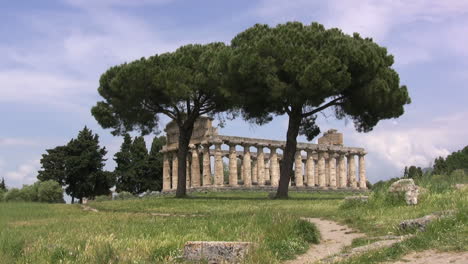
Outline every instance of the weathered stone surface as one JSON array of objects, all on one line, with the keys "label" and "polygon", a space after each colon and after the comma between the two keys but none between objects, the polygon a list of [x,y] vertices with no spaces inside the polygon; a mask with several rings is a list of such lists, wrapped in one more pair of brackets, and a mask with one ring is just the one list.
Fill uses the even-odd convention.
[{"label": "weathered stone surface", "polygon": [[455,189],[459,190],[463,190],[468,189],[468,184],[456,184],[455,187]]},{"label": "weathered stone surface", "polygon": [[190,241],[185,244],[184,249],[184,259],[190,261],[208,261],[208,263],[240,263],[245,256],[253,245],[253,243],[249,242],[234,242],[212,241]]},{"label": "weathered stone surface", "polygon": [[338,133],[336,129],[331,129],[326,132],[325,132],[323,136],[318,139],[318,144],[337,145],[342,146],[343,144],[343,135],[342,133]]},{"label": "weathered stone surface", "polygon": [[413,179],[400,179],[392,184],[389,188],[389,192],[396,193],[404,193],[405,196],[405,200],[408,205],[416,205],[418,202],[419,191],[419,187],[414,183]]},{"label": "weathered stone surface", "polygon": [[424,231],[429,223],[440,218],[445,217],[452,215],[455,211],[447,210],[449,211],[445,211],[437,212],[433,213],[420,218],[406,220],[402,221],[399,225],[401,229],[405,230],[410,229],[418,229],[422,231]]}]

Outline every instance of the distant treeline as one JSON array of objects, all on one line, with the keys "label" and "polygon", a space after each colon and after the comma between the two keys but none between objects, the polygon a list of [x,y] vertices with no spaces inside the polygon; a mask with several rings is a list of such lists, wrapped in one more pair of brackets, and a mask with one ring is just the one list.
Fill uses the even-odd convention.
[{"label": "distant treeline", "polygon": [[439,157],[434,160],[433,166],[428,168],[423,168],[414,166],[405,167],[403,175],[403,178],[416,178],[421,177],[424,175],[449,175],[456,170],[463,170],[464,172],[468,171],[468,145],[461,150],[452,153],[445,158]]},{"label": "distant treeline", "polygon": [[[22,201],[45,202],[63,202],[63,190],[72,197],[72,203],[77,199],[81,203],[84,197],[92,199],[97,196],[111,195],[111,188],[115,187],[117,192],[128,192],[134,195],[149,191],[160,191],[162,187],[162,155],[160,151],[166,143],[166,137],[155,137],[148,153],[143,136],[132,138],[126,133],[119,152],[114,155],[116,166],[114,171],[104,171],[107,150],[99,145],[99,136],[86,127],[79,132],[77,137],[71,140],[65,145],[46,150],[40,161],[41,165],[37,178],[39,181],[32,185],[26,185],[21,189],[13,188],[8,191],[4,179],[0,182],[0,201]],[[53,190],[53,196],[45,195]]]}]

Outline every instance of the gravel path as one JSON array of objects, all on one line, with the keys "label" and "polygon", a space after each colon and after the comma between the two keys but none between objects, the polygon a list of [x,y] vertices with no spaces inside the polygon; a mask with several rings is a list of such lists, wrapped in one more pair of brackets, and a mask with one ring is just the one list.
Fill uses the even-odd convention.
[{"label": "gravel path", "polygon": [[320,218],[303,218],[306,220],[316,225],[320,232],[321,236],[321,241],[319,245],[314,245],[304,254],[293,260],[284,263],[291,264],[295,264],[312,263],[319,260],[338,253],[343,249],[343,247],[351,245],[353,239],[365,236],[364,234],[356,232],[347,226],[341,225],[333,221],[318,219]]}]

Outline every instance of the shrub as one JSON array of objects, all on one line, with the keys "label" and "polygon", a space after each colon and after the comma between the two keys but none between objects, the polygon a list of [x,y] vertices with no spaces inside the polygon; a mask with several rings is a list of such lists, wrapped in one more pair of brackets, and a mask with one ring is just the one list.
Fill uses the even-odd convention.
[{"label": "shrub", "polygon": [[3,202],[4,201],[4,197],[6,193],[5,191],[0,189],[0,202]]},{"label": "shrub", "polygon": [[9,202],[18,202],[25,201],[20,190],[21,189],[15,188],[11,188],[4,196],[4,201]]},{"label": "shrub", "polygon": [[114,197],[114,200],[124,200],[131,199],[135,198],[135,196],[129,192],[124,191],[119,193]]},{"label": "shrub", "polygon": [[47,180],[49,181],[39,182],[37,183],[38,187],[37,194],[38,200],[36,200],[40,202],[55,203],[63,203],[65,202],[63,196],[63,190],[59,183],[55,181],[51,180]]},{"label": "shrub", "polygon": [[24,188],[20,189],[21,196],[23,200],[23,201],[36,202],[38,201],[38,187],[39,183],[36,183],[32,185],[23,185],[23,187]]}]

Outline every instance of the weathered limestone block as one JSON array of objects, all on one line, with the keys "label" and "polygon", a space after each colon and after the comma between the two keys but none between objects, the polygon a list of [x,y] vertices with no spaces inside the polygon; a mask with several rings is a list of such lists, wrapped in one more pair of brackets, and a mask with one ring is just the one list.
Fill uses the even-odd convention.
[{"label": "weathered limestone block", "polygon": [[296,186],[300,187],[303,186],[303,164],[302,159],[301,152],[299,149],[296,153],[295,158],[295,182]]},{"label": "weathered limestone block", "polygon": [[408,205],[416,205],[418,202],[419,191],[419,187],[415,185],[413,179],[401,179],[391,184],[390,188],[389,186],[389,192],[394,193],[404,193],[405,197],[405,200]]},{"label": "weathered limestone block", "polygon": [[185,244],[184,249],[184,259],[190,261],[206,261],[209,263],[240,263],[249,251],[253,244],[250,242],[232,242],[212,241],[214,242],[206,241],[190,241]]},{"label": "weathered limestone block", "polygon": [[431,222],[440,218],[446,217],[450,216],[454,214],[454,210],[448,210],[446,211],[436,212],[425,216],[420,218],[406,220],[402,221],[399,225],[401,229],[411,229],[416,228],[422,231],[425,231],[427,225]]}]

